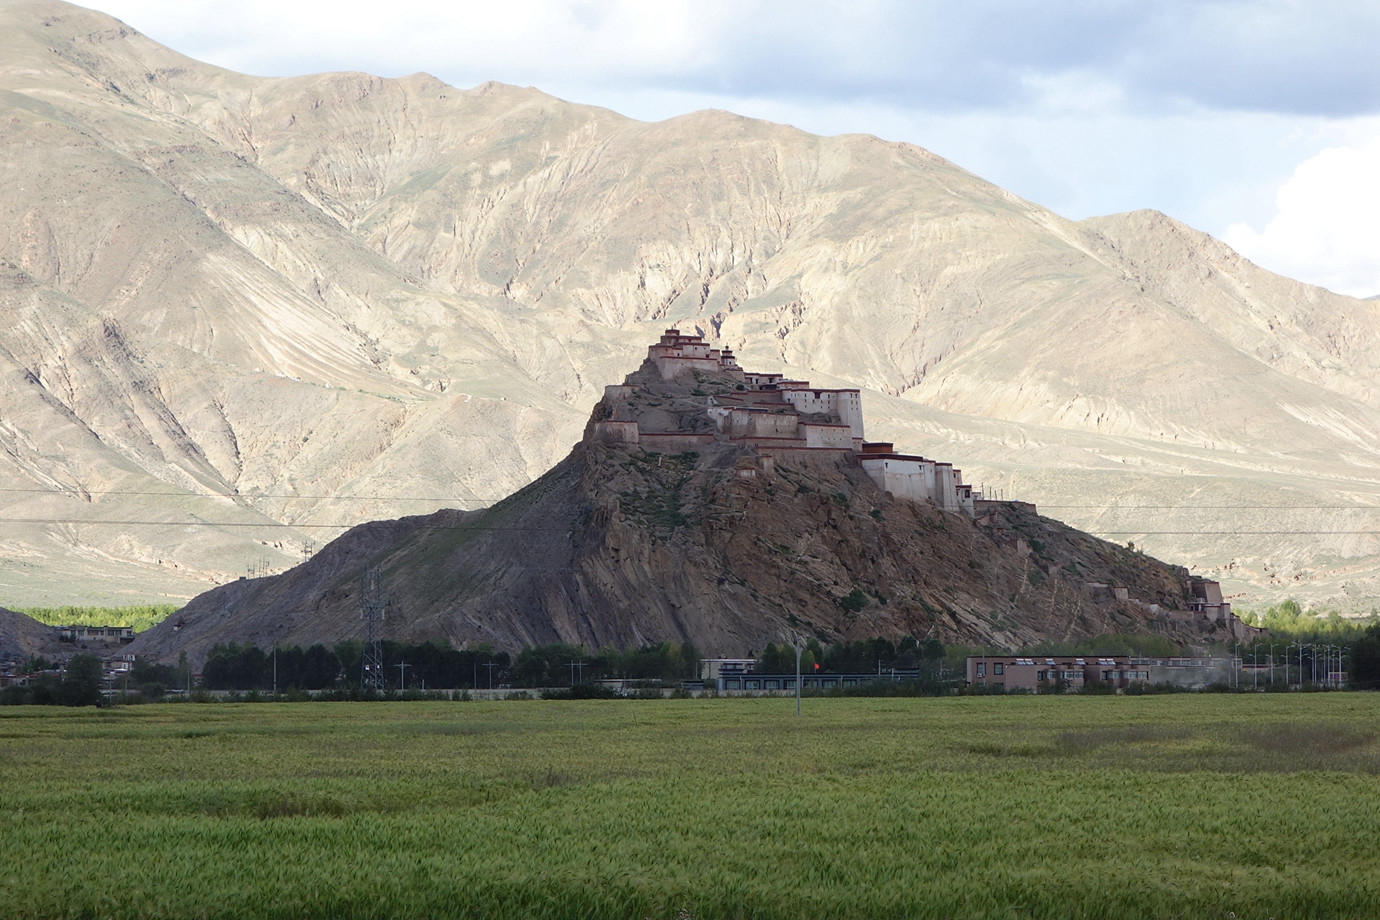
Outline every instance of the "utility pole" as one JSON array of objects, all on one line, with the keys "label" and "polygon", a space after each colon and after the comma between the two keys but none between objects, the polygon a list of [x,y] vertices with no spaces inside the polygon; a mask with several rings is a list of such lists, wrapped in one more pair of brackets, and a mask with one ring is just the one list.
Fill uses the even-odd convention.
[{"label": "utility pole", "polygon": [[401,662],[395,666],[400,670],[400,692],[405,690],[405,670],[409,665]]},{"label": "utility pole", "polygon": [[489,683],[489,690],[493,691],[493,669],[497,666],[492,660],[483,665],[488,669]]}]

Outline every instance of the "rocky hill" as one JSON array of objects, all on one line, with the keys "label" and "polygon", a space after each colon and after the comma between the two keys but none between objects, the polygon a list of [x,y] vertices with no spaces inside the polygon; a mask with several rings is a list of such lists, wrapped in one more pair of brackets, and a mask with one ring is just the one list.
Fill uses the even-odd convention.
[{"label": "rocky hill", "polygon": [[1353,609],[1380,603],[1380,318],[1375,305],[1270,275],[1207,236],[1149,211],[1073,223],[1023,200],[920,148],[861,136],[826,138],[714,111],[649,125],[512,86],[455,89],[423,74],[393,81],[356,73],[261,80],[207,66],[162,47],[123,22],[53,0],[0,0],[0,423],[0,600],[16,605],[113,604],[191,596],[245,574],[288,568],[355,523],[441,509],[480,509],[540,477],[579,440],[588,407],[668,321],[699,331],[761,368],[862,388],[871,436],[956,461],[986,490],[1030,500],[1077,526],[1193,565],[1252,602],[1294,596]]},{"label": "rocky hill", "polygon": [[288,574],[227,584],[191,602],[178,617],[140,636],[130,651],[170,659],[182,650],[199,661],[214,642],[324,644],[362,635],[360,591],[366,565],[381,572],[389,601],[386,636],[415,641],[437,638],[459,645],[486,642],[501,650],[562,640],[594,648],[689,640],[710,655],[743,655],[796,634],[826,640],[905,635],[1018,647],[1046,638],[1081,638],[1109,633],[1158,632],[1182,641],[1229,637],[1225,625],[1187,614],[1187,572],[1040,516],[1023,503],[990,503],[977,515],[881,492],[853,450],[766,448],[735,437],[712,417],[715,403],[741,394],[743,376],[697,373],[666,381],[650,360],[624,382],[637,399],[616,402],[621,418],[667,437],[676,432],[697,438],[694,450],[601,441],[598,426],[612,415],[608,400],[596,407],[583,440],[568,457],[535,482],[482,512],[451,511],[358,527]]},{"label": "rocky hill", "polygon": [[[54,629],[24,614],[0,608],[0,665],[13,662],[21,662],[35,655],[52,654],[63,649],[56,638]],[[70,645],[64,650],[70,652]]]}]

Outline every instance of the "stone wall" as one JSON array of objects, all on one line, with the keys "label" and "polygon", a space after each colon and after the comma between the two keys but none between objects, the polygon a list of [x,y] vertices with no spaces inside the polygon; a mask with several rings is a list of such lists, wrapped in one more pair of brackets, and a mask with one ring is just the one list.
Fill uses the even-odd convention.
[{"label": "stone wall", "polygon": [[595,423],[595,438],[604,444],[638,444],[640,439],[637,421],[617,421],[607,420]]}]

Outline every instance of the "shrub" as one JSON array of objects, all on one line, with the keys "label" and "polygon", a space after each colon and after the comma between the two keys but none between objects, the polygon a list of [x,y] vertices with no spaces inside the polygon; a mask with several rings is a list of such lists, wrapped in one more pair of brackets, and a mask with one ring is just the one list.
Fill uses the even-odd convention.
[{"label": "shrub", "polygon": [[869,603],[867,595],[860,589],[854,588],[849,594],[839,600],[840,606],[846,611],[854,613],[858,612],[865,608]]}]

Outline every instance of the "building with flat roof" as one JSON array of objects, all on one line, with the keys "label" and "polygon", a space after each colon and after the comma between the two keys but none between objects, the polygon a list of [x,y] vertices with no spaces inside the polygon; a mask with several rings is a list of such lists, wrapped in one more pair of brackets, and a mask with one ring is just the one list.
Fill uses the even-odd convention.
[{"label": "building with flat roof", "polygon": [[1080,690],[1093,683],[1100,683],[1122,690],[1133,683],[1150,683],[1150,668],[1134,664],[1129,656],[1032,656],[995,654],[971,656],[966,659],[965,678],[968,685],[1027,691]]},{"label": "building with flat roof", "polygon": [[[717,691],[730,695],[739,694],[746,695],[796,691],[796,673],[761,673],[748,670],[723,670],[713,682]],[[818,671],[801,672],[799,687],[803,690],[831,690],[862,686],[878,682],[893,682],[916,681],[920,675],[917,669],[894,669],[881,672],[834,673]]]},{"label": "building with flat roof", "polygon": [[81,643],[90,642],[117,642],[122,644],[132,642],[135,637],[134,628],[126,626],[87,626],[73,625],[54,627],[61,641]]}]

